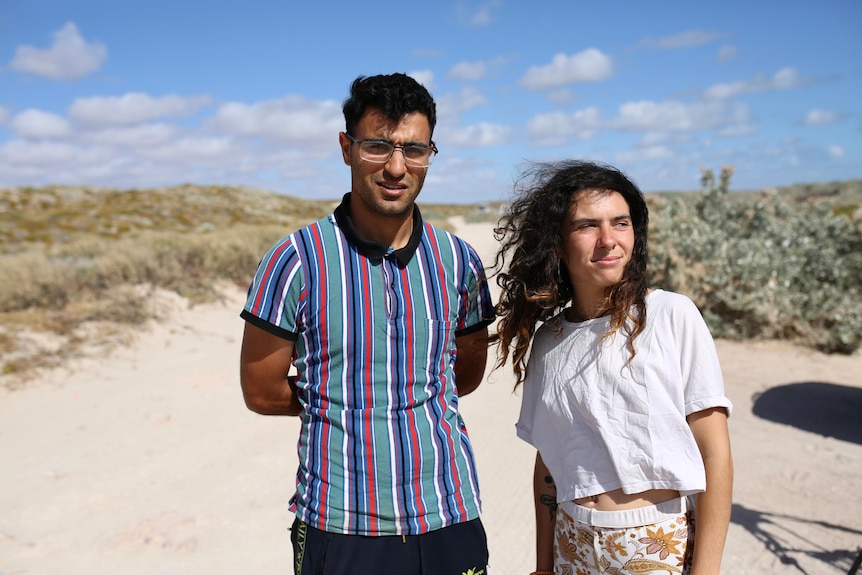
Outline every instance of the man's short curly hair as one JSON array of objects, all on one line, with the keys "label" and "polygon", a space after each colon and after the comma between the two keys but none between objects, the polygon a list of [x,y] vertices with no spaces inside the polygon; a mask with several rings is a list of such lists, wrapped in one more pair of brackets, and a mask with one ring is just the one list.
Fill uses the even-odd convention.
[{"label": "man's short curly hair", "polygon": [[430,126],[432,136],[436,123],[436,104],[428,90],[413,78],[403,73],[395,73],[388,75],[360,76],[355,79],[350,88],[350,96],[342,103],[346,126],[346,133],[353,135],[357,125],[370,107],[377,110],[396,123],[408,114],[417,112],[426,115]]}]

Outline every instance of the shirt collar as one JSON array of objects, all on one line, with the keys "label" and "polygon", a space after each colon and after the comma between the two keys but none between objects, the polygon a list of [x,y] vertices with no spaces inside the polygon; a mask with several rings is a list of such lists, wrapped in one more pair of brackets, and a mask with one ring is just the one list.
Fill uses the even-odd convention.
[{"label": "shirt collar", "polygon": [[350,209],[351,193],[347,192],[343,197],[341,204],[336,208],[334,213],[336,221],[350,243],[356,246],[362,255],[371,259],[381,259],[390,254],[398,260],[402,267],[408,264],[420,243],[423,229],[423,220],[418,206],[414,204],[413,210],[413,227],[409,241],[404,247],[394,250],[388,245],[372,240],[365,239],[360,236],[350,217]]}]

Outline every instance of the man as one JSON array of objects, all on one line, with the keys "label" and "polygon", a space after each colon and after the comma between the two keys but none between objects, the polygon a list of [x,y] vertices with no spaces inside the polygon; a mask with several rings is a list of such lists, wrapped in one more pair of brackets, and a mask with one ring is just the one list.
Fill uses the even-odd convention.
[{"label": "man", "polygon": [[[480,385],[486,363],[488,327],[495,316],[482,264],[474,249],[458,238],[423,221],[415,202],[437,149],[431,136],[437,119],[434,100],[424,87],[405,74],[356,78],[343,108],[347,131],[338,134],[344,161],[351,169],[351,189],[333,214],[279,241],[261,260],[242,315],[246,322],[241,355],[241,383],[247,407],[260,414],[300,416],[299,468],[290,508],[297,516],[292,528],[295,574],[391,573],[444,575],[486,572],[487,542],[480,520],[480,500],[472,449],[458,409],[459,399]],[[286,376],[293,363],[299,377]]]}]

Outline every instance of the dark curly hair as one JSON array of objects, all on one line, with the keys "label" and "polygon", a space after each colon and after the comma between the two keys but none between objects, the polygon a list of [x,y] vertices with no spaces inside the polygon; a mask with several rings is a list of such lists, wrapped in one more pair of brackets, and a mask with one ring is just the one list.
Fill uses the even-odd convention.
[{"label": "dark curly hair", "polygon": [[617,168],[589,161],[569,160],[563,162],[534,164],[516,182],[514,200],[495,228],[495,237],[502,244],[494,260],[498,285],[503,290],[495,310],[500,318],[495,339],[499,346],[497,367],[503,366],[511,355],[517,386],[524,380],[528,349],[538,324],[549,319],[561,311],[572,301],[574,290],[559,254],[563,225],[571,207],[583,191],[619,192],[629,206],[635,238],[632,256],[625,269],[621,282],[608,289],[606,308],[611,317],[610,327],[605,338],[623,328],[628,337],[628,347],[632,358],[635,353],[633,341],[643,330],[646,316],[645,297],[648,292],[647,269],[648,209],[643,195],[636,185]]},{"label": "dark curly hair", "polygon": [[394,73],[389,75],[360,76],[355,79],[350,88],[350,95],[343,103],[343,109],[346,125],[346,133],[353,135],[357,125],[369,107],[378,110],[391,120],[397,122],[406,114],[417,112],[426,115],[430,126],[432,135],[436,124],[436,104],[427,89],[410,76],[402,73]]}]

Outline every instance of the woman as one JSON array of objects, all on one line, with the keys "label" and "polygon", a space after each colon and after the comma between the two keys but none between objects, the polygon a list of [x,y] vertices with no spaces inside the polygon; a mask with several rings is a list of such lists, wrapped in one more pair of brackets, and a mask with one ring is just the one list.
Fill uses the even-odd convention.
[{"label": "woman", "polygon": [[714,342],[695,305],[683,295],[647,287],[648,210],[642,192],[625,176],[613,167],[581,161],[539,165],[522,178],[515,200],[496,231],[501,244],[496,263],[508,267],[497,276],[502,292],[498,308],[499,367],[511,358],[517,385],[524,383],[517,435],[537,448],[534,476],[536,519],[536,574],[634,573],[663,572],[695,575],[718,574],[731,511],[732,463],[727,425],[732,403],[726,398]]}]

